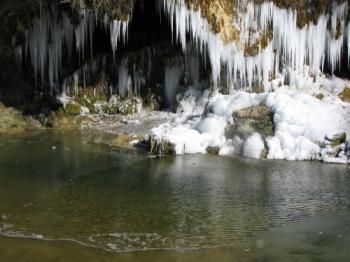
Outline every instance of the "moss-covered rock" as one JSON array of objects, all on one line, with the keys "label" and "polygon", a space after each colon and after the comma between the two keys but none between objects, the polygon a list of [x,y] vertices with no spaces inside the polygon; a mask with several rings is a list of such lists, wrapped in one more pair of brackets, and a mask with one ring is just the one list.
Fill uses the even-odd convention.
[{"label": "moss-covered rock", "polygon": [[100,1],[92,0],[71,0],[72,6],[77,9],[79,10],[90,9],[104,13],[113,18],[121,20],[127,20],[133,9],[135,0],[98,0]]},{"label": "moss-covered rock", "polygon": [[57,117],[53,118],[51,123],[51,127],[57,130],[70,130],[75,129],[79,127],[80,126],[76,125],[76,118],[71,116],[65,116],[59,118]]},{"label": "moss-covered rock", "polygon": [[347,139],[346,133],[339,133],[341,134],[337,134],[330,138],[326,137],[326,140],[329,141],[331,146],[334,147],[338,146],[346,142],[346,137]]},{"label": "moss-covered rock", "polygon": [[167,155],[172,155],[176,153],[174,145],[168,141],[164,139],[161,139],[155,136],[151,135],[150,135],[147,142],[148,146],[148,151],[153,154],[160,155],[164,154]]},{"label": "moss-covered rock", "polygon": [[0,134],[5,134],[3,133],[9,134],[20,133],[25,131],[29,128],[29,124],[27,120],[23,117],[22,113],[15,109],[14,108],[6,107],[1,103],[0,104]]},{"label": "moss-covered rock", "polygon": [[125,115],[133,115],[141,112],[142,108],[142,101],[140,98],[136,97],[132,97],[122,98],[118,96],[112,96],[108,103],[105,105],[105,109],[104,109],[106,113],[112,115],[116,114]]},{"label": "moss-covered rock", "polygon": [[218,155],[220,150],[220,148],[218,147],[207,147],[206,150],[207,153],[213,155]]},{"label": "moss-covered rock", "polygon": [[259,133],[263,137],[273,136],[274,132],[273,114],[267,107],[263,105],[258,105],[260,106],[255,106],[235,111],[232,113],[234,123],[226,128],[227,137],[233,137],[237,135],[245,139],[255,133]]},{"label": "moss-covered rock", "polygon": [[324,94],[320,93],[314,95],[317,99],[322,100],[323,100],[324,96]]},{"label": "moss-covered rock", "polygon": [[146,106],[148,110],[152,111],[156,111],[160,109],[159,101],[157,99],[153,93],[149,90],[149,91],[146,96],[143,100],[144,105]]},{"label": "moss-covered rock", "polygon": [[344,88],[344,89],[339,95],[339,96],[342,100],[342,101],[346,102],[350,102],[350,88]]},{"label": "moss-covered rock", "polygon": [[81,106],[78,104],[74,102],[68,102],[70,103],[66,104],[64,111],[65,111],[65,115],[71,116],[75,116],[80,115],[81,111]]}]

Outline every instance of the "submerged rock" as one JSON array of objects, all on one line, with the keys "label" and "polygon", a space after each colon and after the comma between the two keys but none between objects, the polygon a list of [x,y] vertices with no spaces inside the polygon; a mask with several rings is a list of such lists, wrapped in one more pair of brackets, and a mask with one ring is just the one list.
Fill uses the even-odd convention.
[{"label": "submerged rock", "polygon": [[111,146],[115,146],[120,148],[131,149],[135,147],[135,145],[139,143],[139,142],[143,139],[139,137],[134,135],[123,133],[121,133],[117,135],[117,137],[112,140],[110,144]]}]

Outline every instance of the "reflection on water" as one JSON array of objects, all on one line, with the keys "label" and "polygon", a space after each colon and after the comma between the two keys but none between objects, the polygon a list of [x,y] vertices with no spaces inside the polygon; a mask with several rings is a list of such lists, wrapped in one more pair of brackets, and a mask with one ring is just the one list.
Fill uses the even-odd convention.
[{"label": "reflection on water", "polygon": [[161,249],[186,249],[229,246],[243,244],[248,245],[256,235],[289,222],[295,222],[326,211],[348,210],[350,206],[350,179],[349,170],[344,166],[329,165],[308,162],[258,161],[196,155],[153,159],[144,154],[136,153],[108,152],[97,147],[92,142],[96,137],[76,134],[67,136],[46,133],[15,140],[4,139],[0,140],[0,230],[3,235],[22,236],[50,239],[68,239],[114,251],[127,251]]}]

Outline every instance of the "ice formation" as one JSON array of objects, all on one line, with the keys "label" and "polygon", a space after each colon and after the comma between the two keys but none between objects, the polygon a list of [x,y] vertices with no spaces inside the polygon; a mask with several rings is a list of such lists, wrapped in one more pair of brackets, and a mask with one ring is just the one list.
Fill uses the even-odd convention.
[{"label": "ice formation", "polygon": [[261,158],[265,149],[264,141],[263,140],[259,133],[255,133],[249,137],[244,144],[243,149],[243,154],[245,157],[256,158],[256,159]]},{"label": "ice formation", "polygon": [[79,57],[80,62],[84,61],[86,51],[86,47],[90,47],[90,58],[92,58],[93,52],[93,35],[96,26],[104,27],[106,30],[110,30],[111,47],[115,53],[119,41],[126,42],[127,38],[128,25],[129,21],[125,21],[113,20],[109,23],[109,18],[105,16],[102,19],[99,14],[90,10],[83,10],[80,15],[80,21],[78,25],[74,25],[66,13],[62,13],[62,17],[60,17],[61,13],[59,13],[56,7],[52,6],[48,9],[40,7],[40,15],[34,19],[30,28],[26,33],[26,41],[25,46],[16,48],[17,63],[21,64],[23,57],[27,60],[29,55],[33,67],[36,83],[39,76],[43,86],[46,80],[46,73],[48,76],[48,81],[52,93],[58,91],[57,89],[60,85],[62,69],[62,58],[64,48],[67,48],[69,58],[73,53],[73,46],[75,42],[75,50]]},{"label": "ice formation", "polygon": [[127,39],[128,27],[129,21],[112,20],[110,27],[110,32],[111,44],[113,52],[114,55],[117,49],[118,45],[122,37],[122,39],[124,44],[125,44]]},{"label": "ice formation", "polygon": [[[237,154],[258,159],[262,154],[267,153],[267,158],[295,160],[318,159],[330,161],[323,153],[320,144],[324,142],[325,137],[344,132],[350,137],[350,104],[341,101],[334,93],[339,93],[340,89],[349,84],[335,78],[327,79],[321,75],[326,65],[333,74],[341,66],[345,50],[350,65],[350,23],[346,24],[348,13],[348,2],[334,4],[329,14],[321,14],[316,21],[311,21],[302,28],[297,27],[297,11],[290,9],[281,9],[272,2],[265,2],[255,5],[250,1],[245,1],[245,6],[231,24],[239,29],[239,38],[236,42],[224,43],[219,34],[214,34],[209,23],[202,15],[200,10],[196,10],[186,4],[184,0],[158,0],[162,11],[167,15],[174,38],[182,47],[183,55],[164,59],[164,97],[167,105],[171,106],[177,101],[179,105],[176,121],[166,123],[153,129],[152,134],[156,139],[165,140],[173,144],[177,154],[194,153],[205,153],[208,147],[218,147],[220,155]],[[82,11],[79,25],[73,25],[70,19],[64,12],[59,19],[57,11],[42,9],[39,17],[34,20],[32,26],[27,32],[26,45],[15,49],[18,65],[23,62],[23,56],[31,61],[36,78],[40,78],[43,85],[47,74],[52,93],[56,92],[59,85],[62,72],[62,58],[64,49],[71,55],[75,52],[80,55],[81,68],[62,81],[62,97],[65,102],[72,86],[76,94],[81,81],[85,86],[91,77],[105,67],[106,61],[102,58],[94,58],[88,63],[84,60],[88,47],[92,58],[93,50],[92,39],[96,26],[103,26],[110,36],[112,50],[116,63],[114,70],[117,82],[109,87],[111,96],[116,90],[122,97],[134,93],[138,94],[151,75],[153,53],[158,50],[147,49],[147,63],[130,59],[126,56],[117,58],[115,54],[120,43],[126,43],[127,39],[129,21],[110,20],[106,15],[101,19],[100,15],[88,10]],[[227,137],[225,130],[232,121],[232,111],[264,104],[274,115],[274,135],[266,138],[256,132],[246,139],[238,136]],[[202,94],[200,79],[201,59],[209,59],[214,89],[213,95],[207,90]],[[245,47],[259,39],[270,30],[271,37],[265,46],[260,46],[257,54],[249,57],[245,52]],[[224,95],[218,92],[218,87],[224,75],[230,89],[230,94]],[[325,98],[321,101],[312,96],[326,86]],[[177,91],[188,86],[194,87],[186,91],[182,99],[178,100]],[[262,86],[265,92],[260,94],[249,93],[255,86]]]},{"label": "ice formation", "polygon": [[348,68],[350,65],[350,21],[347,26],[347,40],[348,56]]},{"label": "ice formation", "polygon": [[[185,53],[189,50],[193,51],[193,45],[202,55],[205,59],[208,54],[212,75],[213,84],[216,88],[220,83],[223,67],[227,70],[225,76],[231,90],[241,88],[249,90],[257,86],[263,86],[266,91],[274,89],[270,82],[274,78],[283,77],[284,81],[291,87],[298,87],[299,83],[296,76],[303,72],[308,64],[309,74],[316,75],[323,71],[325,64],[329,67],[332,73],[339,68],[344,51],[344,44],[347,44],[349,64],[350,62],[350,23],[346,24],[348,5],[347,0],[340,4],[334,3],[331,11],[327,14],[321,14],[315,23],[311,21],[302,28],[297,27],[297,11],[292,9],[281,9],[272,2],[264,2],[260,4],[255,4],[251,1],[238,1],[239,14],[233,18],[232,25],[239,30],[239,38],[236,42],[224,43],[218,34],[214,34],[209,23],[202,15],[200,10],[196,10],[186,4],[184,0],[157,0],[159,4],[159,9],[167,15],[175,40],[180,43]],[[75,46],[75,52],[79,54],[82,63],[86,55],[86,48],[90,47],[90,54],[92,58],[93,48],[92,39],[96,26],[104,27],[110,34],[111,47],[114,55],[121,42],[125,44],[127,40],[128,28],[131,17],[127,21],[112,20],[108,17],[91,10],[83,10],[80,15],[80,21],[79,25],[73,25],[69,17],[63,11],[62,18],[54,6],[49,9],[41,8],[40,16],[33,20],[33,24],[27,33],[26,45],[16,49],[17,62],[21,64],[21,56],[29,53],[36,78],[40,77],[42,85],[46,79],[45,75],[48,74],[48,81],[52,92],[59,86],[62,73],[62,60],[63,50],[67,49],[70,57]],[[267,46],[259,46],[259,53],[254,56],[246,56],[245,47],[261,38],[267,32],[271,32],[272,36]],[[140,89],[147,77],[142,71],[132,74],[133,89]],[[165,92],[168,100],[175,91],[170,91],[171,84],[164,82]],[[176,76],[175,68],[171,69],[175,75],[170,77],[170,67],[167,66],[165,80]]]},{"label": "ice formation", "polygon": [[[263,85],[265,89],[269,88],[268,83],[271,76],[278,73],[293,74],[304,71],[304,65],[309,65],[310,73],[317,74],[323,70],[325,62],[331,67],[332,73],[338,67],[341,61],[344,39],[348,6],[347,2],[338,5],[334,3],[331,15],[322,14],[316,23],[310,22],[302,28],[297,27],[297,11],[290,9],[281,9],[272,2],[265,2],[258,6],[248,1],[246,10],[236,22],[240,31],[240,40],[236,43],[224,44],[219,35],[212,33],[209,23],[202,17],[201,12],[187,6],[184,0],[160,0],[160,5],[168,15],[172,31],[176,39],[182,46],[184,50],[187,48],[188,40],[192,41],[203,54],[208,53],[210,61],[214,86],[218,85],[221,74],[222,65],[226,65],[228,82],[234,87],[252,87],[254,79]],[[250,29],[256,29],[253,31],[264,32],[272,29],[273,36],[269,45],[254,57],[246,57],[243,48],[250,40]],[[290,80],[289,86],[296,86],[293,77],[285,77]],[[327,29],[327,24],[330,19],[332,28]],[[341,33],[339,38],[337,32]]]},{"label": "ice formation", "polygon": [[[268,159],[305,160],[320,160],[347,163],[345,155],[331,160],[321,146],[325,141],[325,137],[332,137],[337,134],[345,132],[349,138],[350,132],[350,104],[341,101],[337,95],[339,91],[350,83],[336,78],[329,80],[323,77],[320,82],[306,87],[302,90],[292,90],[287,86],[282,87],[274,92],[256,94],[243,91],[234,91],[229,95],[224,95],[217,92],[211,97],[206,91],[202,94],[190,89],[184,96],[180,102],[176,120],[159,126],[153,129],[151,134],[156,140],[169,142],[174,145],[176,154],[205,153],[208,147],[218,147],[220,155],[227,155],[236,154],[252,158],[260,158],[265,152]],[[257,132],[246,139],[235,134],[231,136],[224,131],[233,123],[232,112],[257,105],[264,105],[273,113],[274,135],[264,138]],[[323,93],[324,97],[321,101],[313,96],[315,89]],[[198,112],[206,112],[199,115]]]},{"label": "ice formation", "polygon": [[132,82],[131,76],[129,75],[128,66],[128,62],[127,58],[123,58],[119,66],[118,75],[118,90],[120,95],[124,96],[131,92]]},{"label": "ice formation", "polygon": [[165,67],[164,80],[164,92],[166,101],[168,105],[170,105],[174,104],[174,100],[176,95],[176,92],[179,86],[179,83],[181,78],[182,70],[179,64],[174,64],[176,65],[167,66]]}]

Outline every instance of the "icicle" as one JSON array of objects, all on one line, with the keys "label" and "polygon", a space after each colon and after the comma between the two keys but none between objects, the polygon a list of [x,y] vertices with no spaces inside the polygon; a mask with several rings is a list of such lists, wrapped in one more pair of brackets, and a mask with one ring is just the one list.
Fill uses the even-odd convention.
[{"label": "icicle", "polygon": [[74,94],[77,95],[78,95],[79,81],[79,76],[78,72],[74,72],[73,76],[74,82]]},{"label": "icicle", "polygon": [[348,67],[350,67],[350,21],[347,26],[347,43],[348,59]]},{"label": "icicle", "polygon": [[164,84],[164,92],[166,101],[168,106],[172,106],[174,102],[176,93],[179,86],[179,82],[181,78],[182,74],[181,65],[176,61],[177,62],[172,65],[168,65],[165,67]]},{"label": "icicle", "polygon": [[[320,74],[326,62],[333,72],[340,66],[344,42],[348,49],[348,61],[350,65],[350,23],[346,26],[345,22],[348,14],[348,2],[334,3],[328,15],[322,14],[315,23],[311,21],[302,28],[297,27],[297,12],[291,9],[281,9],[272,2],[265,1],[261,4],[254,4],[254,1],[238,1],[239,16],[233,18],[232,26],[236,26],[240,33],[238,42],[224,44],[219,34],[214,34],[210,24],[202,15],[200,9],[196,10],[187,5],[185,0],[159,0],[159,9],[165,11],[175,41],[181,45],[184,52],[194,47],[205,58],[209,58],[208,62],[211,66],[214,89],[219,85],[223,66],[227,68],[226,81],[234,88],[250,88],[256,83],[268,89],[270,76],[288,74],[291,84],[297,74],[303,73],[307,64],[311,74]],[[62,62],[63,48],[67,48],[69,56],[73,53],[75,40],[76,52],[84,58],[86,50],[90,45],[91,57],[93,53],[93,35],[95,27],[99,25],[109,30],[112,49],[114,55],[120,42],[127,43],[129,20],[125,21],[114,20],[110,21],[107,15],[100,18],[97,13],[86,10],[82,11],[79,24],[75,27],[66,14],[61,15],[56,6],[52,5],[50,11],[41,8],[39,17],[34,19],[31,27],[26,34],[26,45],[21,49],[16,50],[17,61],[24,51],[30,58],[33,67],[36,83],[39,77],[43,85],[47,77],[52,93],[59,84],[62,72]],[[131,86],[136,93],[142,87],[145,77],[149,77],[152,64],[152,53],[148,58],[148,72],[134,68],[132,82],[128,72],[127,63],[122,61],[118,71],[119,81],[118,88],[121,93],[125,94],[131,91]],[[248,58],[243,49],[253,43],[259,44],[265,33],[272,29],[272,38],[266,46],[260,47],[257,55]],[[190,57],[187,67],[189,71],[189,76],[195,84],[199,77],[197,61],[191,61]],[[168,67],[168,77],[178,75],[172,67]],[[85,87],[86,81],[86,74],[90,74],[84,66],[83,76]],[[96,71],[99,65],[93,64],[91,70]],[[169,88],[167,92],[169,99],[173,96]]]},{"label": "icicle", "polygon": [[147,66],[147,78],[149,79],[151,75],[152,65],[152,60],[153,56],[152,58],[153,55],[152,48],[148,47],[147,50],[147,56],[148,58],[147,63],[148,61]]},{"label": "icicle", "polygon": [[111,44],[113,53],[114,55],[116,51],[118,46],[118,43],[121,39],[122,38],[124,45],[125,45],[127,38],[128,29],[128,25],[129,21],[112,20],[110,27],[110,34]]},{"label": "icicle", "polygon": [[[28,53],[34,70],[35,81],[37,84],[39,76],[43,86],[46,78],[48,78],[50,89],[52,94],[60,80],[62,71],[62,62],[63,48],[67,48],[69,58],[73,53],[73,45],[75,41],[75,50],[79,55],[79,60],[82,61],[85,57],[86,46],[90,46],[90,55],[92,60],[93,52],[93,35],[96,26],[104,26],[107,31],[109,25],[108,21],[109,19],[106,14],[99,22],[99,17],[97,13],[84,9],[81,12],[80,20],[78,25],[73,25],[67,14],[58,12],[58,7],[54,5],[50,5],[44,8],[40,6],[40,15],[34,19],[30,28],[26,33],[26,42],[24,48],[16,49],[17,59],[19,61],[20,52],[25,52],[25,58]],[[117,21],[119,25],[117,33],[115,23],[110,24],[111,38],[113,51],[116,50],[118,40],[123,40],[125,44],[127,37],[128,21],[123,22]],[[86,79],[84,70],[84,86]]]},{"label": "icicle", "polygon": [[343,35],[337,39],[333,39],[329,34],[328,36],[327,43],[328,53],[327,51],[328,64],[330,65],[331,69],[331,73],[333,74],[336,69],[339,68],[340,68],[342,49],[344,41]]},{"label": "icicle", "polygon": [[14,51],[15,55],[16,63],[19,70],[21,70],[23,61],[23,51],[22,46],[18,46],[20,47],[16,47]]},{"label": "icicle", "polygon": [[129,74],[128,69],[128,60],[127,58],[123,58],[120,63],[118,73],[118,89],[119,93],[121,96],[125,96],[129,94],[131,90],[132,82],[132,80]]},{"label": "icicle", "polygon": [[190,54],[188,61],[188,65],[187,66],[188,70],[185,71],[188,71],[190,75],[189,76],[192,83],[193,84],[199,84],[200,76],[200,60],[198,55],[194,54]]},{"label": "icicle", "polygon": [[[256,80],[266,88],[268,87],[269,77],[278,73],[280,68],[288,68],[291,83],[293,83],[294,76],[299,73],[303,73],[305,65],[309,65],[310,73],[317,74],[322,71],[327,58],[327,62],[333,71],[340,65],[344,36],[335,35],[344,32],[348,7],[348,3],[334,4],[332,10],[330,34],[327,29],[328,20],[330,19],[328,15],[321,15],[315,25],[312,21],[300,29],[297,25],[297,12],[291,9],[281,9],[272,2],[266,2],[255,6],[253,2],[239,1],[241,13],[234,22],[240,30],[240,40],[236,43],[223,44],[219,35],[213,34],[207,21],[202,17],[201,12],[187,6],[184,0],[158,0],[163,2],[162,8],[166,12],[173,34],[185,51],[188,35],[194,46],[205,56],[207,51],[211,66],[213,83],[215,89],[220,81],[221,69],[223,65],[227,67],[227,82],[237,86],[246,86],[250,88]],[[272,40],[264,50],[260,50],[259,54],[254,57],[246,57],[241,46],[245,46],[261,38],[261,34],[272,28]]]}]

